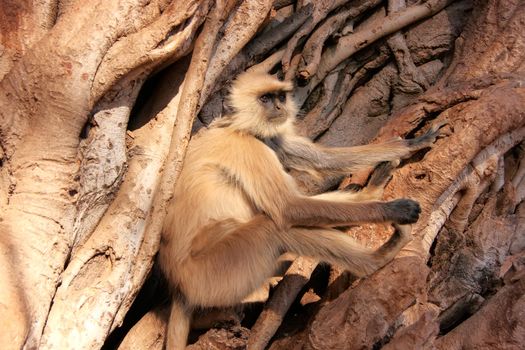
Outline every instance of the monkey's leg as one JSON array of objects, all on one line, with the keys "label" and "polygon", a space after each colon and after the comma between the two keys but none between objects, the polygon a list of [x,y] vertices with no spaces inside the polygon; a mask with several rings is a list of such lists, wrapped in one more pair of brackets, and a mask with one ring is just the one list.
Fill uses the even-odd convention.
[{"label": "monkey's leg", "polygon": [[362,222],[381,222],[390,221],[401,224],[406,224],[416,222],[419,216],[420,208],[418,203],[412,200],[406,199],[399,199],[388,202],[382,202],[378,201],[347,203],[340,201],[331,201],[307,197],[300,197],[291,201],[287,208],[284,211],[285,221],[292,226],[336,226],[345,225]]},{"label": "monkey's leg", "polygon": [[245,224],[233,219],[227,219],[220,221],[215,221],[204,227],[192,242],[191,254],[182,262],[176,265],[177,285],[180,295],[174,299],[171,310],[167,340],[167,349],[173,350],[185,349],[190,326],[192,309],[198,306],[211,307],[221,307],[234,305],[238,303],[247,295],[261,285],[266,278],[272,275],[278,258],[283,250],[275,234],[276,227],[272,220],[261,214]]},{"label": "monkey's leg", "polygon": [[282,243],[279,242],[276,225],[271,219],[263,215],[259,215],[248,222],[238,224],[237,228],[230,231],[225,235],[219,234],[223,238],[208,246],[202,244],[197,253],[192,253],[177,269],[178,279],[180,283],[179,287],[191,305],[209,307],[215,307],[229,306],[239,303],[242,299],[259,287],[276,269],[279,256],[284,252]]},{"label": "monkey's leg", "polygon": [[284,242],[287,249],[300,255],[313,257],[328,262],[332,263],[347,269],[358,276],[364,276],[372,273],[392,260],[402,247],[406,245],[412,238],[407,228],[396,226],[396,230],[386,243],[376,250],[369,249],[361,245],[348,236],[336,230],[311,228],[293,228],[284,234]]},{"label": "monkey's leg", "polygon": [[203,227],[193,240],[191,244],[191,255],[195,257],[203,253],[203,252],[214,248],[217,243],[221,241],[230,234],[238,228],[241,224],[239,221],[231,218],[218,221],[214,220],[207,225]]}]

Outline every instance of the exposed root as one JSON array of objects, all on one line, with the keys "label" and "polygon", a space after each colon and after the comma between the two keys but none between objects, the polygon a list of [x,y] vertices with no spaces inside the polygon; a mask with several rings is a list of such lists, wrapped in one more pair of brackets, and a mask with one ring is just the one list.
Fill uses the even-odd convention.
[{"label": "exposed root", "polygon": [[503,157],[499,159],[497,167],[497,172],[494,180],[490,187],[490,191],[493,193],[498,193],[503,187],[505,183],[505,164],[504,159]]},{"label": "exposed root", "polygon": [[296,31],[307,19],[310,15],[312,10],[311,4],[303,7],[285,20],[280,24],[262,34],[254,39],[242,49],[240,53],[229,62],[215,82],[215,84],[212,89],[203,93],[200,100],[200,106],[204,105],[209,97],[223,86],[224,82],[235,76],[241,71],[247,67],[255,64],[261,60],[263,56],[282,42]]},{"label": "exposed root", "polygon": [[[170,101],[169,105],[160,113],[169,113],[169,115],[176,116],[176,122],[173,128],[169,150],[163,163],[162,178],[152,193],[155,193],[152,204],[144,225],[144,239],[141,243],[141,249],[137,254],[140,261],[152,261],[152,257],[157,251],[163,219],[165,214],[165,207],[172,195],[174,185],[181,170],[185,153],[190,137],[193,122],[195,117],[199,99],[208,63],[213,51],[216,37],[222,25],[223,9],[220,5],[224,3],[218,3],[212,11],[211,18],[206,22],[202,31],[196,40],[191,62],[179,95]],[[132,283],[128,282],[129,286],[134,285],[141,285],[151,267],[151,264],[140,264],[135,268],[141,270],[134,273]],[[131,303],[135,296],[130,293],[122,303]],[[120,320],[125,316],[119,313],[115,319]],[[114,321],[113,328],[117,325],[119,321]]]},{"label": "exposed root", "polygon": [[285,79],[294,81],[293,80],[296,74],[298,67],[299,64],[301,60],[301,55],[302,54],[298,53],[293,56],[293,57],[290,62],[289,65],[288,69],[285,74]]},{"label": "exposed root", "polygon": [[127,84],[122,87],[114,101],[102,101],[97,107],[97,112],[92,116],[92,121],[95,125],[89,132],[86,140],[82,140],[79,149],[79,156],[81,164],[80,173],[84,175],[80,177],[78,195],[76,203],[79,213],[74,224],[74,238],[72,252],[73,257],[76,251],[93,231],[109,205],[115,194],[127,169],[126,164],[126,148],[125,141],[126,129],[133,104],[138,94],[142,84]]},{"label": "exposed root", "polygon": [[[422,92],[427,89],[429,85],[425,77],[419,69],[415,65],[411,57],[411,55],[404,37],[401,32],[397,32],[390,37],[387,42],[395,57],[399,72],[399,82],[397,88],[404,93],[415,94]],[[389,0],[388,5],[388,11],[390,15],[400,11],[406,7],[406,3],[405,0]]]},{"label": "exposed root", "polygon": [[[465,102],[479,99],[484,90],[478,90],[478,87],[485,88],[496,82],[492,81],[491,83],[486,82],[480,85],[473,82],[468,82],[458,90],[446,88],[433,93],[429,91],[418,99],[422,102],[401,109],[393,113],[388,124],[379,131],[377,135],[370,143],[381,143],[394,137],[405,136],[414,130],[417,125],[421,125],[426,119],[431,119],[454,106]],[[353,173],[351,179],[347,178],[342,182],[346,185],[350,183],[363,184],[369,176],[372,169],[370,168]]]},{"label": "exposed root", "polygon": [[331,106],[331,102],[334,100],[333,96],[336,92],[337,83],[339,80],[340,72],[331,72],[323,81],[322,92],[320,98],[312,109],[305,115],[300,124],[300,126],[302,133],[312,139],[313,139],[327,129],[332,122],[321,117],[325,115],[324,111]]},{"label": "exposed root", "polygon": [[496,343],[498,348],[517,349],[525,342],[525,326],[523,316],[523,296],[525,293],[525,278],[522,277],[500,289],[481,309],[450,332],[436,340],[435,345],[436,349],[444,350],[493,348]]},{"label": "exposed root", "polygon": [[[392,333],[392,327],[399,318],[400,314],[415,303],[425,291],[425,283],[428,271],[419,258],[412,257],[408,258],[397,259],[367,278],[361,280],[355,288],[349,288],[336,299],[320,308],[308,326],[307,344],[304,348],[319,349],[336,349],[345,348],[356,349],[360,348],[373,349],[377,346],[381,346],[385,339],[389,339]],[[352,339],[352,343],[358,346],[349,346],[348,339]]]},{"label": "exposed root", "polygon": [[[201,91],[200,106],[201,106],[215,85],[218,78],[223,70],[230,62],[253,37],[265,19],[272,6],[272,0],[261,0],[257,1],[243,1],[221,29],[221,37],[215,48],[207,69],[202,93]],[[233,0],[228,0],[226,3],[221,14],[223,17],[220,21],[224,21],[231,12],[231,9],[236,5],[237,1]]]},{"label": "exposed root", "polygon": [[294,261],[277,287],[271,298],[266,304],[264,309],[259,316],[255,324],[252,328],[248,343],[248,349],[253,350],[263,350],[271,339],[281,324],[286,313],[302,288],[309,280],[312,273],[317,266],[318,262],[312,259],[300,257]]},{"label": "exposed root", "polygon": [[166,162],[163,175],[163,179],[159,193],[164,193],[162,203],[166,203],[170,196],[165,195],[171,193],[179,173],[182,167],[182,163],[187,145],[189,141],[192,124],[196,114],[208,64],[215,45],[215,39],[220,29],[224,18],[223,7],[222,9],[220,1],[214,9],[211,18],[205,25],[203,30],[197,39],[193,53],[192,60],[184,81],[180,102],[177,109],[177,121],[172,133],[170,149]]},{"label": "exposed root", "polygon": [[460,199],[450,216],[446,225],[448,229],[454,230],[457,232],[463,232],[467,226],[469,217],[474,204],[479,197],[494,180],[497,175],[497,165],[499,160],[496,154],[492,157],[486,159],[484,163],[477,166],[473,169],[474,171],[465,178],[460,189],[458,191],[462,194]]},{"label": "exposed root", "polygon": [[[433,341],[439,332],[439,328],[435,319],[438,311],[433,308],[429,305],[424,305],[427,309],[426,311],[417,313],[417,318],[415,322],[395,332],[394,336],[381,348],[385,350],[424,349],[432,348]],[[415,307],[413,307],[403,312],[405,313]]]},{"label": "exposed root", "polygon": [[[177,95],[159,115],[155,127],[135,131],[133,145],[137,151],[129,161],[125,177],[113,201],[88,239],[75,251],[67,267],[61,276],[62,281],[57,290],[48,320],[48,324],[68,324],[71,330],[83,329],[86,317],[93,320],[90,328],[82,330],[82,337],[75,336],[76,331],[69,332],[70,338],[63,335],[57,327],[46,328],[40,345],[41,349],[50,348],[68,348],[88,344],[97,344],[102,347],[100,333],[106,334],[121,323],[140,286],[150,270],[157,249],[160,232],[145,231],[153,200],[153,195],[158,185],[158,178],[152,175],[159,173],[167,156],[169,144],[169,136],[165,132],[174,122],[180,95]],[[87,279],[98,288],[87,288],[83,285]],[[93,266],[101,268],[106,270],[95,275]],[[96,260],[105,264],[92,264]],[[122,234],[124,226],[127,231],[126,235]],[[79,310],[78,305],[85,306]],[[129,209],[123,211],[123,206]]]},{"label": "exposed root", "polygon": [[363,0],[356,4],[357,3],[352,2],[351,7],[341,11],[339,11],[333,16],[325,20],[323,24],[312,34],[305,44],[302,54],[302,60],[297,73],[298,79],[304,82],[309,81],[311,76],[316,74],[321,58],[322,53],[326,39],[331,35],[340,30],[341,26],[350,19],[354,19],[366,11],[376,6],[382,2],[378,0]]},{"label": "exposed root", "polygon": [[[356,70],[355,62],[349,63],[343,72],[343,77],[341,82],[337,85],[337,89],[329,87],[330,85],[324,87],[322,92],[330,98],[323,98],[304,118],[302,128],[308,132],[308,136],[313,139],[320,135],[330,127],[335,119],[341,114],[350,95],[361,82],[374,71],[383,66],[390,58],[390,54],[385,50],[381,50],[379,55]],[[334,97],[334,90],[336,92]]]},{"label": "exposed root", "polygon": [[337,266],[334,265],[330,267],[330,273],[329,277],[328,286],[324,296],[323,296],[327,301],[331,301],[335,299],[342,293],[347,290],[353,281],[358,278],[352,276],[349,272]]},{"label": "exposed root", "polygon": [[[173,62],[187,53],[191,45],[194,36],[198,28],[206,18],[211,2],[207,1],[193,1],[181,12],[178,2],[173,2],[157,20],[139,31],[129,35],[116,42],[105,55],[95,75],[92,86],[91,97],[92,101],[96,102],[103,96],[120,80],[129,75],[136,79],[135,75],[140,76],[144,79],[155,68],[169,60]],[[172,34],[173,29],[176,33]]]},{"label": "exposed root", "polygon": [[[492,179],[493,180],[496,173],[498,159],[506,152],[519,143],[525,138],[525,128],[521,128],[501,136],[495,141],[480,152],[441,196],[437,199],[429,217],[427,225],[423,227],[421,232],[422,238],[421,246],[419,251],[409,244],[402,252],[404,256],[411,255],[418,255],[427,258],[433,242],[437,234],[443,226],[452,212],[460,202],[461,204],[453,218],[456,218],[456,225],[458,229],[464,227],[466,219],[474,201],[482,188],[488,185],[485,181]],[[472,192],[461,203],[463,195],[461,191],[470,187]],[[472,186],[472,184],[482,184],[481,187]]]},{"label": "exposed root", "polygon": [[164,349],[165,335],[166,326],[168,322],[170,309],[167,306],[149,311],[136,323],[126,335],[122,342],[118,345],[118,350],[132,350],[136,349],[147,350],[159,350]]},{"label": "exposed root", "polygon": [[291,58],[301,39],[310,33],[320,21],[327,17],[329,12],[345,3],[347,0],[330,0],[328,1],[316,1],[312,2],[314,7],[311,16],[304,23],[301,28],[299,28],[288,42],[287,47],[283,55],[282,64],[284,73],[290,68]]},{"label": "exposed root", "polygon": [[284,49],[281,49],[275,52],[263,61],[257,64],[250,67],[247,71],[269,72],[281,61],[284,50]]},{"label": "exposed root", "polygon": [[499,188],[503,188],[503,192],[498,199],[498,212],[501,214],[506,213],[511,214],[515,212],[516,208],[525,198],[525,151],[522,147],[524,145],[520,145],[517,156],[519,160],[517,167],[514,173],[510,172],[507,174],[504,173],[500,175],[505,179],[505,175],[511,178]]},{"label": "exposed root", "polygon": [[[522,148],[521,153],[522,157],[520,161],[519,167],[511,181],[511,185],[514,187],[515,195],[512,201],[511,206],[515,208],[515,207],[525,199],[525,152]],[[521,146],[524,147],[524,145]]]},{"label": "exposed root", "polygon": [[481,295],[475,293],[471,293],[466,295],[458,300],[452,305],[442,312],[439,316],[438,320],[440,325],[440,329],[444,332],[446,332],[455,326],[466,318],[475,313],[481,306],[485,300]]},{"label": "exposed root", "polygon": [[310,82],[310,90],[319,84],[322,79],[339,64],[347,58],[380,38],[393,33],[419,20],[433,15],[441,10],[453,0],[431,0],[423,4],[412,6],[404,10],[386,17],[376,24],[378,26],[367,26],[367,28],[344,37],[340,38],[337,44],[333,47],[329,48],[323,53],[317,73],[313,76]]},{"label": "exposed root", "polygon": [[331,35],[341,27],[349,17],[351,11],[350,9],[346,9],[325,20],[323,24],[312,34],[305,44],[302,54],[302,61],[297,70],[297,76],[299,81],[308,81],[311,75],[315,73],[320,60],[325,41]]},{"label": "exposed root", "polygon": [[523,143],[519,146],[521,147],[520,152],[521,158],[519,162],[519,166],[511,181],[511,184],[517,189],[522,182],[525,177],[525,143]]},{"label": "exposed root", "polygon": [[399,71],[399,81],[397,89],[404,93],[413,94],[421,93],[429,87],[429,83],[427,82],[426,78],[422,73],[415,65],[412,59],[411,59],[409,50],[402,34],[398,32],[388,39],[387,42],[394,55]]}]

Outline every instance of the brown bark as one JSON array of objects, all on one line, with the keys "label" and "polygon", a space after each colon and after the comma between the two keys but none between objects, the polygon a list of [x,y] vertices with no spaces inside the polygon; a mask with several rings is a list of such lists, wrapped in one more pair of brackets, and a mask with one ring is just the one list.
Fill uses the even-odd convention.
[{"label": "brown bark", "polygon": [[[403,161],[385,190],[384,199],[407,197],[418,200],[424,212],[412,229],[415,238],[392,263],[366,279],[357,280],[334,267],[329,274],[314,261],[298,258],[261,308],[246,308],[243,322],[206,331],[190,349],[284,348],[289,349],[417,348],[428,349],[492,348],[517,349],[524,343],[523,304],[524,281],[525,115],[525,5],[519,0],[461,1],[298,1],[190,0],[54,1],[5,1],[0,4],[0,306],[0,349],[114,348],[161,349],[166,321],[165,306],[151,301],[162,297],[160,288],[133,303],[154,264],[166,203],[170,200],[191,134],[229,109],[224,100],[230,80],[243,69],[274,71],[297,81],[296,99],[301,106],[299,128],[307,135],[327,145],[345,146],[418,135],[433,124],[446,124],[436,145]],[[346,231],[365,245],[378,246],[390,233],[384,226],[364,225]],[[295,173],[299,185],[308,193],[316,193],[338,185],[340,178],[322,180]],[[371,169],[347,177],[340,186],[366,184]]]}]

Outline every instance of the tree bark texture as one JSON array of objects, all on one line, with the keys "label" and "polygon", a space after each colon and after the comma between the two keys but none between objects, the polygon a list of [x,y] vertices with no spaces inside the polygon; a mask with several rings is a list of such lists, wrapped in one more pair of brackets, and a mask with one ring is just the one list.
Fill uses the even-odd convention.
[{"label": "tree bark texture", "polygon": [[[250,308],[230,310],[229,324],[196,333],[189,349],[466,349],[520,349],[525,342],[525,143],[525,2],[518,0],[388,0],[317,1],[267,0],[94,0],[5,1],[0,4],[0,308],[0,349],[162,349],[166,322],[165,295],[154,265],[162,223],[191,135],[229,111],[225,98],[232,78],[245,69],[267,70],[296,82],[295,99],[301,107],[298,129],[317,142],[332,146],[348,146],[418,135],[433,125],[443,125],[437,144],[400,163],[384,192],[384,199],[407,197],[421,202],[422,218],[412,226],[413,240],[390,264],[366,279],[357,279],[336,267],[299,257],[250,299]],[[336,187],[357,189],[366,184],[372,169],[321,183],[304,173],[292,173],[305,193],[318,193]],[[390,233],[386,225],[362,225],[345,231],[367,246],[379,246]]]}]

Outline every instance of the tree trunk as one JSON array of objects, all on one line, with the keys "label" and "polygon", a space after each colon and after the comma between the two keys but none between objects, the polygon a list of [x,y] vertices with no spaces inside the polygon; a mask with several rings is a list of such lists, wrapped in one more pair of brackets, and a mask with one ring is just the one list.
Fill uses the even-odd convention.
[{"label": "tree trunk", "polygon": [[[279,282],[262,287],[242,313],[231,309],[233,324],[194,334],[191,349],[285,349],[448,349],[477,348],[520,349],[525,341],[524,295],[525,291],[525,147],[525,3],[519,0],[481,1],[459,0],[252,1],[234,0],[125,0],[5,1],[0,4],[0,251],[0,349],[131,349],[162,349],[166,321],[165,294],[154,265],[165,209],[181,168],[190,136],[229,110],[224,101],[230,81],[244,69],[262,69],[296,81],[295,99],[301,107],[299,129],[317,142],[333,146],[346,146],[419,135],[432,125],[443,124],[442,135],[435,145],[400,163],[384,192],[385,199],[408,197],[420,201],[423,215],[411,229],[415,239],[389,264],[368,278],[359,280],[345,272],[302,257],[295,259]],[[379,246],[390,233],[384,225],[362,225],[346,231],[367,246]],[[364,186],[372,169],[331,181],[331,187]],[[318,193],[330,189],[304,173],[292,173],[305,193]]]}]

